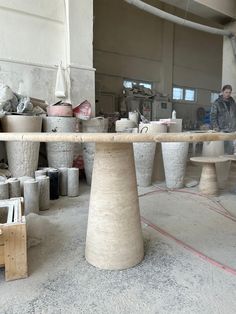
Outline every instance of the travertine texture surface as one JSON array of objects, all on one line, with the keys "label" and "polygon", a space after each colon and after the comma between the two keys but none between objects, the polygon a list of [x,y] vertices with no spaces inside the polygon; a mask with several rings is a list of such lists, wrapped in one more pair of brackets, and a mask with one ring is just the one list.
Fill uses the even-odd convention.
[{"label": "travertine texture surface", "polygon": [[73,197],[75,197],[79,195],[79,169],[77,168],[68,168],[68,182],[67,180],[68,185],[67,188],[68,192],[68,196]]},{"label": "travertine texture surface", "polygon": [[86,258],[89,263],[97,267],[104,269],[123,269],[131,267],[142,261],[144,255],[143,240],[141,228],[138,198],[135,172],[134,165],[133,148],[132,144],[97,144],[94,165],[93,177],[92,181],[88,223],[86,245]]}]

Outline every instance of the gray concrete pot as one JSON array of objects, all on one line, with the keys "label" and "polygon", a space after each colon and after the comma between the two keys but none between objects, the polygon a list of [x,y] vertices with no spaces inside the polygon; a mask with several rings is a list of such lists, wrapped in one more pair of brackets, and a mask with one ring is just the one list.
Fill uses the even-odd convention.
[{"label": "gray concrete pot", "polygon": [[[93,168],[95,151],[95,144],[93,143],[84,143],[83,146],[83,156],[85,173],[86,177],[86,181],[88,185],[91,185]],[[82,122],[82,127],[83,133],[106,133],[108,130],[108,119],[102,117],[98,117],[85,121]]]},{"label": "gray concrete pot", "polygon": [[171,142],[169,143],[162,143],[162,150],[164,165],[166,184],[167,188],[173,189],[182,188],[184,187],[184,180],[188,153],[189,143],[185,142]]},{"label": "gray concrete pot", "polygon": [[137,181],[138,186],[145,187],[150,186],[152,182],[152,177],[154,160],[156,149],[156,143],[148,143],[143,142],[139,143],[133,143],[134,153],[135,165]]},{"label": "gray concrete pot", "polygon": [[[10,173],[14,177],[27,176],[34,176],[34,173],[38,166],[39,150],[40,143],[36,142],[6,142],[6,149],[9,168]],[[5,115],[1,120],[2,126],[4,132],[41,132],[42,124],[42,117],[33,116],[9,115]]]},{"label": "gray concrete pot", "polygon": [[[74,143],[60,142],[48,142],[46,144],[48,164],[50,168],[51,167],[55,168],[68,167],[66,168],[72,167],[73,161],[74,147]],[[70,117],[45,117],[43,120],[43,131],[46,132],[61,132],[59,133],[76,132],[76,118]]]}]

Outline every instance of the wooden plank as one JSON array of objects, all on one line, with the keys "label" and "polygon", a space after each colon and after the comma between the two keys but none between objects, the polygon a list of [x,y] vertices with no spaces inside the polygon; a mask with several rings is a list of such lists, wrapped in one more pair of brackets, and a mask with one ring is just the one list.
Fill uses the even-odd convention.
[{"label": "wooden plank", "polygon": [[6,281],[18,279],[27,277],[27,257],[26,234],[26,226],[25,221],[22,216],[24,223],[8,225],[5,225],[3,231],[4,240],[5,266],[5,277]]},{"label": "wooden plank", "polygon": [[4,244],[0,245],[0,267],[3,267],[5,264],[4,249],[4,245],[2,245]]},{"label": "wooden plank", "polygon": [[0,141],[16,141],[47,142],[86,142],[107,143],[105,142],[114,143],[122,143],[145,142],[193,142],[216,141],[231,141],[236,140],[236,132],[232,133],[215,132],[197,133],[190,132],[172,133],[161,133],[153,134],[149,133],[144,134],[124,133],[45,133],[14,133],[0,132]]}]

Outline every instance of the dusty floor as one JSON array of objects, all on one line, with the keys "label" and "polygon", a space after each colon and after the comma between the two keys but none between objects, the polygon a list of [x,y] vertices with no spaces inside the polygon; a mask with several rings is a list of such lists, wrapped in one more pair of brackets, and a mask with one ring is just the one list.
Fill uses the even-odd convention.
[{"label": "dusty floor", "polygon": [[143,232],[145,240],[145,258],[141,264],[131,269],[120,271],[106,271],[97,269],[87,263],[84,257],[85,240],[89,195],[89,188],[83,183],[81,189],[81,195],[77,198],[68,198],[64,197],[52,203],[52,208],[48,211],[43,213],[51,222],[42,243],[38,246],[29,249],[28,253],[29,271],[30,276],[26,279],[5,283],[4,278],[4,271],[0,270],[0,313],[14,314],[33,313],[108,313],[143,313],[147,314],[162,313],[219,313],[232,314],[236,312],[236,217],[236,208],[235,204],[236,196],[223,192],[219,198],[208,199],[197,194],[197,188],[190,188],[179,191],[165,191],[164,184],[139,190],[141,214],[143,218]]}]

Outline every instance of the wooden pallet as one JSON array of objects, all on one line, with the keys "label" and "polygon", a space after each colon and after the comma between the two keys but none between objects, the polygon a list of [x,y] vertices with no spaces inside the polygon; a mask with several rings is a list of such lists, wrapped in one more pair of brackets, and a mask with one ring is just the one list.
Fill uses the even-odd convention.
[{"label": "wooden pallet", "polygon": [[28,276],[27,263],[27,247],[26,243],[27,239],[26,232],[26,225],[25,218],[22,214],[23,207],[22,206],[23,202],[23,198],[15,198],[7,200],[1,200],[0,203],[0,267],[5,267],[5,280],[8,281],[22,278],[26,278]]}]

